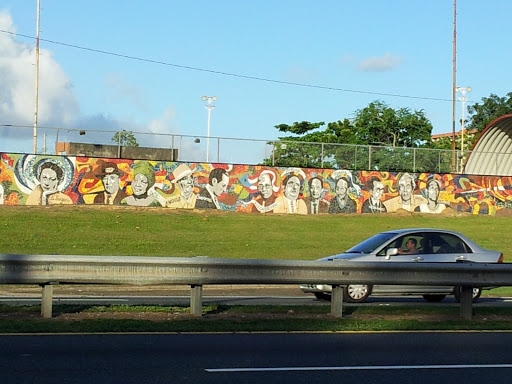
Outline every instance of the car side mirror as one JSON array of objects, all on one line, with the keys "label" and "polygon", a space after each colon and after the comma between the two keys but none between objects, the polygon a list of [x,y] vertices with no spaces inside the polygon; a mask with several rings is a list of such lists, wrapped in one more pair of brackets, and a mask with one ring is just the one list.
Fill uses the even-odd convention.
[{"label": "car side mirror", "polygon": [[390,259],[390,257],[398,254],[398,248],[390,248],[386,250],[386,255],[385,259],[388,260]]}]

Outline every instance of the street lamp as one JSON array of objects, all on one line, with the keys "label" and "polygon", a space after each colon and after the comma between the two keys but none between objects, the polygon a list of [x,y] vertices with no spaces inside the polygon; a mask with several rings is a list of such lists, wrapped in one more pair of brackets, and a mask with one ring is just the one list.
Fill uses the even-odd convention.
[{"label": "street lamp", "polygon": [[209,162],[209,150],[210,130],[210,120],[211,110],[216,106],[212,103],[217,100],[216,96],[202,96],[202,100],[206,102],[205,107],[208,111],[207,132],[206,154],[206,162]]},{"label": "street lamp", "polygon": [[465,117],[465,104],[469,99],[469,97],[466,97],[466,93],[472,92],[472,88],[468,86],[469,87],[456,87],[456,91],[461,93],[462,96],[458,98],[461,102],[462,107],[461,122],[461,170],[462,172],[464,161],[464,139]]}]

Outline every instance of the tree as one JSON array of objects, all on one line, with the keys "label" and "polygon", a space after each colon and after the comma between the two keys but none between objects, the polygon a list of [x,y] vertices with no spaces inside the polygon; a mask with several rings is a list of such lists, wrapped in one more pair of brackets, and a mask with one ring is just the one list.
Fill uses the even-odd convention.
[{"label": "tree", "polygon": [[123,131],[116,132],[112,138],[111,141],[125,147],[138,147],[139,145],[132,131],[121,130]]},{"label": "tree", "polygon": [[[328,167],[353,169],[373,167],[375,169],[392,169],[409,166],[413,163],[410,158],[415,153],[409,148],[430,145],[432,126],[422,110],[411,112],[407,107],[395,110],[379,100],[369,104],[366,108],[356,111],[356,117],[351,120],[347,119],[329,123],[324,130],[319,130],[325,123],[296,122],[291,125],[282,124],[275,126],[279,131],[292,133],[297,136],[279,137],[284,143],[274,143],[274,149],[272,158],[265,159],[263,163],[269,165],[307,167]],[[392,149],[374,151],[367,145],[392,147]],[[346,145],[329,145],[331,144],[348,144]]]},{"label": "tree", "polygon": [[468,131],[475,130],[477,131],[475,138],[487,127],[487,125],[497,118],[506,114],[512,114],[512,92],[510,92],[504,97],[499,97],[493,93],[487,98],[482,98],[482,104],[476,103],[467,107],[468,113],[467,121],[465,127]]},{"label": "tree", "polygon": [[407,108],[402,108],[395,110],[389,107],[383,102],[376,101],[371,103],[363,109],[357,111],[354,120],[354,125],[359,143],[381,145],[396,147],[418,147],[426,142],[430,141],[432,126],[422,110],[412,112]]},{"label": "tree", "polygon": [[302,122],[294,122],[291,126],[286,124],[281,124],[274,127],[283,132],[288,132],[298,136],[288,136],[279,138],[282,142],[269,143],[274,146],[272,157],[264,160],[264,165],[270,165],[274,164],[283,166],[296,167],[321,167],[323,161],[321,144],[309,144],[312,143],[322,143],[326,138],[324,132],[312,132],[325,124],[324,122],[312,123],[304,121]]}]

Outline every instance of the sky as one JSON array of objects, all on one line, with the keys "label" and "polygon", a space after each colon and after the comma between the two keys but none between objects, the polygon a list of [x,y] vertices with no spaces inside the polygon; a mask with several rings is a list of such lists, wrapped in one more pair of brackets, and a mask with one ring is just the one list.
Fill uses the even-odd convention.
[{"label": "sky", "polygon": [[[171,135],[186,135],[183,154],[203,160],[208,129],[208,112],[201,96],[216,96],[215,108],[210,112],[210,159],[245,163],[261,160],[260,143],[251,148],[252,140],[276,140],[283,135],[274,126],[303,121],[327,123],[354,117],[356,111],[379,99],[394,109],[423,110],[433,125],[433,134],[452,132],[453,0],[398,0],[248,1],[106,0],[73,1],[40,0],[40,50],[38,94],[38,151],[53,153],[53,141],[77,141],[110,143],[113,132],[93,134],[88,130],[117,131],[123,129],[135,132],[141,146],[177,147]],[[37,0],[0,0],[0,152],[32,152],[35,103],[35,48]],[[472,86],[466,106],[492,94],[504,97],[510,90],[512,53],[509,28],[512,5],[511,0],[458,0],[457,5],[457,86]],[[246,139],[227,148],[222,140],[222,158],[218,158],[217,137]],[[456,101],[456,130],[460,129],[461,103]],[[189,137],[201,137],[202,144],[195,147]],[[77,129],[87,130],[87,135],[78,136]],[[254,159],[240,158],[254,152]]]}]

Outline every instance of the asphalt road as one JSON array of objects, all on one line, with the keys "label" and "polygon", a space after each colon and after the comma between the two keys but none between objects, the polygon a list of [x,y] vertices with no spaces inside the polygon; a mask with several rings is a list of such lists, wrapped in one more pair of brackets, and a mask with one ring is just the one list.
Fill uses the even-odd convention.
[{"label": "asphalt road", "polygon": [[0,336],[0,384],[99,383],[249,383],[341,383],[345,384],[377,383],[454,384],[508,383],[512,372],[512,333],[367,333],[345,334],[240,334],[90,335]]}]

